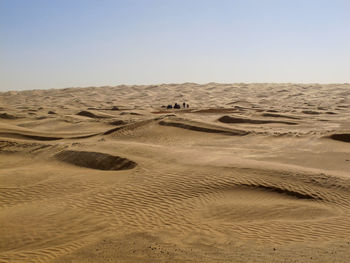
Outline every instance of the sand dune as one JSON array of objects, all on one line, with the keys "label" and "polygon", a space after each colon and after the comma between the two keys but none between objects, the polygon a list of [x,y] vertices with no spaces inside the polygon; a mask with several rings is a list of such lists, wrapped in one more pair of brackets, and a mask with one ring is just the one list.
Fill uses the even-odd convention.
[{"label": "sand dune", "polygon": [[78,151],[66,150],[68,151],[63,151],[55,155],[58,160],[79,166],[95,169],[102,170],[118,170],[131,169],[135,167],[137,164],[125,158],[117,156],[113,156],[108,154],[96,152],[92,152]]},{"label": "sand dune", "polygon": [[277,123],[291,125],[295,125],[298,123],[292,122],[283,121],[267,120],[261,120],[255,119],[243,118],[228,116],[227,115],[219,118],[218,121],[225,123],[238,123],[257,124],[264,124]]},{"label": "sand dune", "polygon": [[0,118],[5,119],[10,119],[8,120],[17,119],[17,117],[13,115],[9,114],[5,112],[4,113],[0,113]]},{"label": "sand dune", "polygon": [[265,117],[269,117],[282,118],[293,119],[297,120],[300,119],[300,118],[292,116],[285,115],[281,114],[269,113],[264,113],[261,115]]},{"label": "sand dune", "polygon": [[333,134],[329,136],[331,139],[344,142],[350,142],[350,133],[346,133],[348,134]]},{"label": "sand dune", "polygon": [[[0,262],[239,262],[350,262],[350,156],[349,140],[350,128],[350,86],[346,84],[323,85],[313,84],[205,84],[184,83],[167,85],[72,88],[57,90],[42,90],[0,93]],[[176,102],[190,104],[190,108],[168,110],[161,106]]]},{"label": "sand dune", "polygon": [[249,133],[244,131],[238,130],[234,130],[226,129],[222,127],[219,127],[202,123],[194,122],[190,122],[182,120],[173,120],[171,121],[160,121],[159,124],[165,126],[169,126],[174,127],[191,130],[194,131],[210,133],[218,133],[228,135],[234,135],[232,136],[240,135],[240,136],[248,134]]},{"label": "sand dune", "polygon": [[122,120],[116,120],[109,123],[109,124],[118,126],[127,124],[127,122]]},{"label": "sand dune", "polygon": [[1,128],[0,130],[0,136],[2,137],[17,138],[21,139],[38,140],[47,141],[56,140],[60,140],[65,138],[67,139],[71,138],[72,139],[79,139],[91,137],[97,135],[95,134],[80,135],[68,134],[59,134],[53,135],[53,136],[48,133],[39,132],[25,131],[20,131],[22,130],[16,131],[1,131]]},{"label": "sand dune", "polygon": [[76,115],[83,116],[91,118],[110,118],[114,117],[113,115],[109,115],[104,113],[96,113],[89,111],[81,111]]}]

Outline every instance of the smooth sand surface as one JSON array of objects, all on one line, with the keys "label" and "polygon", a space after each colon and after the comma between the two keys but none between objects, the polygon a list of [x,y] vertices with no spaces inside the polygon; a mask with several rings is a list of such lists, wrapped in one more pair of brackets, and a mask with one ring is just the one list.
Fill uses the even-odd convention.
[{"label": "smooth sand surface", "polygon": [[[269,262],[350,262],[350,84],[325,85],[311,84],[205,84],[184,83],[176,85],[98,87],[24,91],[0,93],[0,262]],[[175,110],[162,107],[175,102],[189,104],[190,108]]]}]

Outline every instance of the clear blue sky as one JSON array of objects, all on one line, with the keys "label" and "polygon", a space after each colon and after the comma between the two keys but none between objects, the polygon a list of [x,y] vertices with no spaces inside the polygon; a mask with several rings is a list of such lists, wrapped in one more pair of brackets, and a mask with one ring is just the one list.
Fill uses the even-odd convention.
[{"label": "clear blue sky", "polygon": [[0,0],[0,90],[59,88],[75,86],[93,86],[125,84],[145,84],[195,82],[201,83],[212,82],[302,82],[339,83],[350,82],[350,0],[164,0]]}]

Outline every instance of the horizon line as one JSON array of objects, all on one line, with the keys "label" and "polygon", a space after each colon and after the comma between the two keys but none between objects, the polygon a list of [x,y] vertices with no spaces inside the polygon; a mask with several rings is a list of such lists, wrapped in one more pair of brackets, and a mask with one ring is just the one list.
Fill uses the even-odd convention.
[{"label": "horizon line", "polygon": [[95,88],[104,88],[109,87],[111,88],[121,86],[153,86],[153,85],[157,86],[172,85],[185,85],[189,84],[202,85],[202,86],[212,84],[225,85],[242,84],[246,84],[250,85],[255,84],[275,84],[273,85],[279,84],[286,85],[284,84],[305,85],[350,85],[350,82],[207,82],[203,83],[197,82],[171,82],[167,83],[157,83],[139,84],[135,84],[125,83],[113,85],[102,85],[80,86],[71,86],[59,88],[49,88],[27,89],[22,89],[8,90],[0,91],[0,93],[15,92],[29,91],[52,90],[74,89]]}]

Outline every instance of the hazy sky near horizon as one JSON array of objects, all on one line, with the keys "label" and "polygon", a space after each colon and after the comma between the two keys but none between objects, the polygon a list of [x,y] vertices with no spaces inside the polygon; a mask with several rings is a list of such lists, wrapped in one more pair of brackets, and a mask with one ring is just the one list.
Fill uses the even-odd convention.
[{"label": "hazy sky near horizon", "polygon": [[0,91],[30,89],[61,88],[77,86],[95,86],[125,84],[146,84],[196,82],[200,83],[213,82],[300,82],[339,83],[350,82],[350,0],[344,0],[123,0],[0,0]]}]

